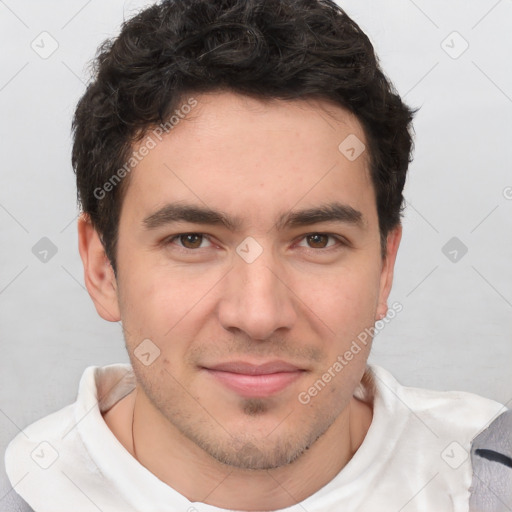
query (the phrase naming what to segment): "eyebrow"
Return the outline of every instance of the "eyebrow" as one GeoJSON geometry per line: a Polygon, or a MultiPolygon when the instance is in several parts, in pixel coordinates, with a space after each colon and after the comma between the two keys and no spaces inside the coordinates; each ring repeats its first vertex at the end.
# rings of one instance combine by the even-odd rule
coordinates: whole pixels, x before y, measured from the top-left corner
{"type": "MultiPolygon", "coordinates": [[[[148,230],[153,230],[177,222],[185,222],[215,226],[220,225],[234,232],[239,231],[243,224],[242,219],[205,207],[196,205],[179,203],[170,203],[143,219],[143,225],[148,230]]],[[[323,222],[337,222],[352,225],[363,229],[366,223],[363,214],[349,205],[337,202],[332,202],[327,204],[306,209],[284,213],[279,216],[275,224],[277,230],[306,226],[323,222]]]]}

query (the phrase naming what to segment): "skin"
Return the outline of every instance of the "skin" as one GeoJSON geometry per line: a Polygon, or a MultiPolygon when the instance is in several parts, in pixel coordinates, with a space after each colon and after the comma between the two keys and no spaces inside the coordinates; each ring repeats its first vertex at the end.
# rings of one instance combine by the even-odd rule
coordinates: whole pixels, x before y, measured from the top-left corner
{"type": "Polygon", "coordinates": [[[248,510],[277,510],[301,501],[328,483],[348,462],[364,440],[372,419],[372,407],[352,396],[366,368],[370,342],[306,406],[298,400],[299,393],[307,391],[349,347],[358,334],[385,316],[402,227],[398,226],[388,234],[386,256],[382,258],[374,188],[369,175],[367,152],[350,162],[337,148],[349,134],[366,141],[359,121],[345,110],[326,101],[308,100],[263,102],[227,92],[196,95],[198,105],[133,169],[120,216],[116,279],[97,235],[85,214],[79,220],[79,247],[84,266],[86,285],[99,314],[108,321],[122,320],[126,344],[137,379],[137,388],[105,414],[105,422],[133,456],[131,425],[133,416],[137,460],[157,476],[189,499],[220,507],[248,510]],[[277,359],[289,362],[304,370],[286,389],[265,398],[247,398],[226,387],[201,367],[236,360],[260,363],[277,359]],[[214,209],[241,219],[237,230],[185,221],[145,230],[143,220],[166,204],[178,201],[214,209]],[[336,220],[278,230],[275,222],[281,214],[335,201],[351,206],[363,214],[361,226],[336,220]],[[133,353],[143,339],[151,339],[161,354],[147,367],[133,353]],[[235,250],[248,235],[256,240],[263,252],[249,264],[235,250]],[[204,233],[204,238],[171,237],[188,233],[204,233]]]}

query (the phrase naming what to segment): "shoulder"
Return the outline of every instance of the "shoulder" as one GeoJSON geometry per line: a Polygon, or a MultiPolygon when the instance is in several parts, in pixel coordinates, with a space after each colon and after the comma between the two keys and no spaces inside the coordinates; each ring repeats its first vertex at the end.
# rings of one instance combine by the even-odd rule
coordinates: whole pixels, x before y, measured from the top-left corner
{"type": "MultiPolygon", "coordinates": [[[[73,480],[84,481],[95,487],[102,486],[102,475],[84,443],[84,432],[91,436],[95,436],[99,432],[112,437],[111,442],[116,442],[102,418],[102,411],[107,410],[128,392],[132,385],[131,378],[124,379],[125,374],[130,377],[128,365],[119,364],[102,367],[91,366],[85,369],[81,378],[77,398],[75,402],[38,420],[21,430],[9,444],[5,452],[5,467],[8,479],[15,490],[33,509],[38,510],[42,504],[51,504],[54,510],[66,510],[66,500],[69,500],[70,493],[77,492],[70,483],[71,475],[73,480]]],[[[25,512],[26,508],[21,508],[19,512],[25,512]]]]}
{"type": "Polygon", "coordinates": [[[8,474],[18,467],[27,464],[35,464],[42,466],[49,464],[51,458],[56,456],[54,451],[58,451],[59,447],[64,449],[69,438],[77,423],[79,414],[77,410],[79,405],[85,403],[94,404],[97,400],[95,380],[95,374],[98,369],[97,367],[87,367],[80,380],[78,397],[76,401],[36,421],[22,429],[9,444],[5,453],[5,460],[8,474]]]}
{"type": "Polygon", "coordinates": [[[384,495],[396,510],[404,508],[404,502],[412,510],[452,511],[467,512],[473,471],[470,454],[472,441],[481,432],[505,409],[501,403],[470,393],[458,391],[440,391],[404,386],[386,370],[376,365],[370,365],[356,393],[356,397],[373,404],[373,419],[365,439],[347,467],[355,472],[360,468],[365,468],[358,475],[364,476],[365,485],[373,491],[365,500],[366,510],[378,510],[384,495]],[[390,496],[389,489],[397,489],[394,494],[390,496]]]}
{"type": "Polygon", "coordinates": [[[501,403],[472,393],[461,391],[443,391],[403,386],[388,372],[381,367],[371,366],[372,380],[375,386],[374,394],[375,398],[374,407],[379,428],[385,431],[386,439],[395,440],[394,453],[404,451],[412,462],[425,464],[428,458],[432,467],[457,470],[459,478],[464,471],[468,490],[471,479],[472,467],[470,455],[473,440],[507,409],[501,403]]]}
{"type": "Polygon", "coordinates": [[[441,391],[401,385],[388,371],[377,365],[372,365],[371,368],[377,392],[387,401],[389,406],[398,409],[404,408],[410,412],[423,418],[429,423],[442,425],[447,429],[465,428],[473,434],[472,438],[489,425],[492,420],[506,409],[501,403],[469,392],[461,391],[441,391]]]}
{"type": "Polygon", "coordinates": [[[43,481],[40,477],[47,473],[47,469],[57,464],[58,459],[62,457],[66,447],[66,433],[72,428],[74,421],[73,406],[70,405],[33,423],[21,431],[11,441],[6,449],[4,458],[6,474],[14,490],[11,494],[12,510],[23,512],[28,512],[32,510],[21,497],[28,499],[30,504],[34,506],[27,494],[26,489],[35,487],[35,483],[43,481]]]}

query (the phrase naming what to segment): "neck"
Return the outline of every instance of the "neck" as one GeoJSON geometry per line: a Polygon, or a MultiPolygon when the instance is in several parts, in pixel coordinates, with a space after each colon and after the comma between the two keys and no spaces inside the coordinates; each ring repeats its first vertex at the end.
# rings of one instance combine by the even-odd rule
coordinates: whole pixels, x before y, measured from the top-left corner
{"type": "Polygon", "coordinates": [[[125,446],[138,461],[161,480],[191,501],[203,502],[217,507],[231,509],[235,508],[249,511],[262,510],[274,510],[289,507],[309,497],[333,479],[349,461],[361,444],[371,423],[372,411],[370,406],[354,398],[325,433],[301,456],[291,464],[270,470],[250,470],[233,467],[220,463],[175,429],[153,406],[140,387],[131,394],[131,404],[127,407],[132,413],[127,423],[131,428],[131,436],[124,435],[125,446]],[[249,478],[252,485],[247,485],[249,478]]]}

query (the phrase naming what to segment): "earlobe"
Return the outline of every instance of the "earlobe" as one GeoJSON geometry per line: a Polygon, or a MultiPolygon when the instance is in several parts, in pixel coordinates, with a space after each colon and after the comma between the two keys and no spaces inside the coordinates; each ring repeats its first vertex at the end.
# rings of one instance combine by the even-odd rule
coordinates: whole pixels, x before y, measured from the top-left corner
{"type": "Polygon", "coordinates": [[[376,314],[376,320],[381,320],[386,316],[388,309],[387,301],[391,290],[393,278],[395,262],[402,234],[402,226],[399,225],[388,233],[386,251],[386,256],[382,264],[379,299],[376,314]]]}
{"type": "Polygon", "coordinates": [[[99,236],[88,215],[83,213],[79,216],[78,223],[78,230],[79,250],[84,268],[84,279],[86,287],[98,313],[102,318],[108,321],[115,322],[120,321],[120,313],[118,303],[116,279],[111,265],[99,236]]]}

